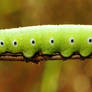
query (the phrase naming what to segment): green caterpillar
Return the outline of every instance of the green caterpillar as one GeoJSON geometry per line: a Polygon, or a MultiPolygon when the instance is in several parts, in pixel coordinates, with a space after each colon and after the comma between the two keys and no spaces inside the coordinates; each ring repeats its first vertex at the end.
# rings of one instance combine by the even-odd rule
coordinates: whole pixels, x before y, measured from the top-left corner
{"type": "Polygon", "coordinates": [[[90,25],[43,25],[41,26],[36,26],[24,27],[8,29],[4,29],[0,30],[0,54],[7,52],[15,53],[19,53],[19,52],[23,53],[24,57],[27,59],[32,58],[36,53],[41,51],[43,55],[44,54],[51,55],[59,53],[64,57],[70,57],[73,53],[78,52],[81,56],[85,57],[89,56],[92,52],[92,26],[90,25]]]}

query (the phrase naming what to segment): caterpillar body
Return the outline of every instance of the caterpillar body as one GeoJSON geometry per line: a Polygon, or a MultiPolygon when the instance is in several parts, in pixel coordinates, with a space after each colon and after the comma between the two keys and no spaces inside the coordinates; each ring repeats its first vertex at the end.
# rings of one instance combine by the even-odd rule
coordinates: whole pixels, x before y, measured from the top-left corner
{"type": "Polygon", "coordinates": [[[19,53],[19,52],[23,53],[24,57],[28,59],[33,57],[35,54],[36,53],[41,51],[43,55],[44,54],[51,55],[58,53],[59,53],[64,57],[70,57],[73,53],[78,52],[81,56],[85,57],[89,56],[92,52],[92,26],[90,25],[43,25],[41,26],[34,26],[24,27],[8,29],[1,29],[0,32],[0,54],[7,52],[15,53],[19,53]]]}

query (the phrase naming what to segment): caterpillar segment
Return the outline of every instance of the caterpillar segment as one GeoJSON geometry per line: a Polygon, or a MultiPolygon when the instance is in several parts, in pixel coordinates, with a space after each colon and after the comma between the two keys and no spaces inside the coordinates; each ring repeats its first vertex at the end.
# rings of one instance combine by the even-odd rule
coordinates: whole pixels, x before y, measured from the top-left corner
{"type": "Polygon", "coordinates": [[[1,29],[0,32],[0,54],[7,52],[14,53],[22,53],[26,60],[28,61],[34,57],[37,56],[38,52],[42,52],[43,56],[44,54],[49,56],[51,55],[54,55],[58,53],[64,57],[66,58],[71,56],[74,53],[78,52],[82,57],[86,57],[90,55],[92,52],[92,26],[90,25],[43,25],[39,26],[36,26],[24,27],[8,29],[1,29]]]}

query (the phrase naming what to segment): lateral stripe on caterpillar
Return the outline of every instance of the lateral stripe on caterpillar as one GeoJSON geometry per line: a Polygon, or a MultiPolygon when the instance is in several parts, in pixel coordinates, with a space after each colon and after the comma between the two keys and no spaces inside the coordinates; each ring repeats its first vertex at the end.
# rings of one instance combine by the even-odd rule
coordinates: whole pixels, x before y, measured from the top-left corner
{"type": "Polygon", "coordinates": [[[70,57],[74,52],[78,52],[81,56],[85,57],[89,56],[92,52],[92,26],[90,25],[44,25],[40,26],[36,26],[24,27],[19,28],[5,29],[1,29],[0,32],[0,54],[4,53],[5,52],[17,53],[21,52],[26,58],[30,58],[34,56],[35,54],[36,53],[40,51],[44,54],[51,55],[58,53],[59,53],[64,57],[70,57]]]}

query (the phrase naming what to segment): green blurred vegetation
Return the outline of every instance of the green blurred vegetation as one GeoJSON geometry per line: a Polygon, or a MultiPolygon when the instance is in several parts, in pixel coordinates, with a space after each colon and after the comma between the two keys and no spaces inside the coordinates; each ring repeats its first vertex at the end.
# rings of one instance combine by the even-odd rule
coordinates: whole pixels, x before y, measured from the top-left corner
{"type": "MultiPolygon", "coordinates": [[[[0,62],[0,92],[91,92],[92,90],[92,61],[91,59],[83,61],[81,60],[70,60],[72,59],[65,61],[60,60],[62,61],[43,61],[39,64],[35,64],[22,62],[0,62]]],[[[49,24],[92,24],[91,18],[92,16],[92,1],[90,0],[0,0],[0,28],[10,28],[22,26],[40,25],[49,24]]]]}
{"type": "Polygon", "coordinates": [[[42,81],[41,92],[57,92],[58,91],[57,87],[58,88],[59,77],[62,63],[62,61],[56,61],[58,60],[54,61],[55,60],[46,62],[44,71],[42,81]]]}

